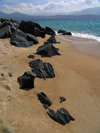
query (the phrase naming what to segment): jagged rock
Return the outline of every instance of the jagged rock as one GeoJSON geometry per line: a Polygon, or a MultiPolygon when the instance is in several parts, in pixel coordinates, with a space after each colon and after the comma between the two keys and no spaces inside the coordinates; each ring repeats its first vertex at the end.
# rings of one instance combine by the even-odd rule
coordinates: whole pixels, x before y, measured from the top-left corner
{"type": "Polygon", "coordinates": [[[22,89],[26,89],[26,90],[34,88],[34,80],[36,76],[36,74],[30,71],[25,72],[22,76],[18,77],[18,79],[17,80],[20,85],[21,90],[22,89]]]}
{"type": "Polygon", "coordinates": [[[55,36],[53,34],[47,41],[51,43],[56,43],[54,44],[59,43],[61,42],[57,42],[55,36]]]}
{"type": "Polygon", "coordinates": [[[42,92],[37,95],[38,96],[38,100],[40,100],[40,102],[44,105],[42,106],[46,109],[52,105],[52,103],[46,95],[46,94],[42,92]]]}
{"type": "Polygon", "coordinates": [[[36,74],[38,78],[42,78],[46,79],[47,78],[51,78],[55,77],[54,69],[53,68],[51,64],[46,62],[43,63],[42,60],[38,59],[36,60],[34,60],[29,63],[29,65],[32,69],[33,67],[32,72],[36,73],[36,74]]]}
{"type": "Polygon", "coordinates": [[[35,36],[28,34],[25,33],[18,29],[14,32],[13,33],[11,37],[10,42],[10,43],[15,46],[20,47],[28,47],[34,45],[32,44],[37,44],[38,42],[37,38],[35,36]]]}
{"type": "Polygon", "coordinates": [[[47,44],[40,46],[37,50],[37,54],[41,55],[43,57],[51,57],[55,55],[61,55],[57,52],[59,51],[52,45],[53,44],[48,42],[47,44]]]}
{"type": "Polygon", "coordinates": [[[60,33],[64,35],[72,35],[71,32],[67,32],[64,30],[59,30],[58,33],[60,33]]]}
{"type": "Polygon", "coordinates": [[[46,113],[49,115],[50,119],[51,118],[55,121],[63,125],[65,125],[71,121],[71,120],[74,121],[75,120],[69,113],[66,109],[62,108],[56,111],[58,112],[53,111],[55,110],[48,109],[50,110],[46,113]]]}
{"type": "Polygon", "coordinates": [[[3,23],[5,21],[9,21],[9,19],[5,17],[1,18],[1,23],[3,23]]]}
{"type": "Polygon", "coordinates": [[[54,30],[49,27],[45,27],[46,34],[52,35],[56,35],[54,30]]]}
{"type": "Polygon", "coordinates": [[[60,97],[60,103],[64,102],[66,99],[64,97],[60,97]]]}
{"type": "Polygon", "coordinates": [[[10,26],[6,26],[2,28],[0,28],[0,38],[10,38],[12,34],[11,29],[11,27],[10,26]]]}
{"type": "Polygon", "coordinates": [[[32,58],[32,59],[36,56],[32,55],[29,55],[28,58],[32,58]]]}
{"type": "Polygon", "coordinates": [[[17,28],[19,27],[19,23],[16,21],[12,21],[8,20],[10,21],[5,21],[1,24],[0,28],[7,26],[13,26],[17,28]]]}
{"type": "Polygon", "coordinates": [[[45,36],[45,29],[43,28],[38,24],[34,22],[30,21],[21,21],[19,28],[21,30],[26,33],[29,33],[37,37],[38,36],[42,37],[43,39],[45,36]]]}

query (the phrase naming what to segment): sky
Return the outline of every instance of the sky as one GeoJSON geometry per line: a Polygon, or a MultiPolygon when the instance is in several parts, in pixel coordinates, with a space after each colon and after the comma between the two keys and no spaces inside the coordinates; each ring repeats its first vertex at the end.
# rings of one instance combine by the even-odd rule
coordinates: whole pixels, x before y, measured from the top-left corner
{"type": "Polygon", "coordinates": [[[79,11],[87,8],[98,7],[100,4],[100,0],[0,0],[0,11],[7,13],[19,12],[22,13],[30,15],[56,15],[60,14],[58,15],[64,14],[64,15],[70,12],[79,11]]]}

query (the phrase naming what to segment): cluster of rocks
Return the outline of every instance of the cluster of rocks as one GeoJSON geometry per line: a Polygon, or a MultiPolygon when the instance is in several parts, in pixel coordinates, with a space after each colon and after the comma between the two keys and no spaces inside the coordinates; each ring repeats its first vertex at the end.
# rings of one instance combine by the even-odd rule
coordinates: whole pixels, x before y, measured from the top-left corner
{"type": "MultiPolygon", "coordinates": [[[[45,93],[42,92],[37,95],[38,97],[38,99],[42,104],[45,109],[49,109],[47,112],[48,116],[55,121],[63,125],[65,125],[71,121],[71,120],[74,121],[75,119],[71,116],[67,110],[63,108],[59,109],[55,112],[55,111],[49,108],[52,104],[52,103],[48,97],[47,97],[45,93]]],[[[63,98],[65,102],[65,98],[63,96],[63,98]]],[[[61,101],[60,102],[61,104],[61,101]]]]}
{"type": "MultiPolygon", "coordinates": [[[[58,52],[59,49],[54,47],[53,44],[61,43],[55,39],[55,32],[49,27],[43,28],[38,24],[34,22],[30,21],[22,21],[19,23],[15,20],[5,18],[1,18],[0,29],[0,38],[10,38],[10,43],[15,46],[20,47],[28,47],[38,43],[37,37],[39,36],[43,38],[45,37],[45,34],[48,34],[52,36],[46,41],[48,42],[44,42],[44,44],[38,48],[36,54],[38,54],[42,56],[43,57],[51,57],[55,55],[61,55],[58,52]]],[[[23,75],[18,77],[17,80],[20,86],[20,89],[28,90],[34,88],[34,82],[35,78],[42,78],[46,80],[46,78],[54,78],[55,76],[54,70],[52,64],[51,64],[47,62],[43,62],[42,60],[38,59],[34,60],[33,59],[30,63],[29,61],[29,66],[31,67],[31,71],[24,72],[24,74],[23,75]]],[[[74,119],[69,113],[66,109],[63,108],[59,109],[55,112],[54,110],[50,109],[50,107],[53,103],[51,101],[44,92],[40,92],[37,96],[39,101],[40,101],[45,109],[49,109],[47,112],[48,116],[55,121],[63,125],[67,124],[68,123],[72,120],[74,120],[74,119]]],[[[64,102],[66,100],[64,97],[60,97],[60,103],[64,102]]],[[[64,34],[71,34],[61,30],[58,32],[64,34]]],[[[28,58],[33,58],[36,56],[32,55],[29,55],[28,58]]],[[[12,75],[13,74],[9,73],[9,76],[12,77],[12,75]]]]}
{"type": "Polygon", "coordinates": [[[72,35],[72,33],[70,32],[68,32],[64,30],[59,29],[61,30],[57,31],[59,33],[63,35],[72,35]]]}
{"type": "Polygon", "coordinates": [[[54,37],[55,33],[54,30],[53,30],[49,27],[42,28],[39,24],[31,21],[21,21],[19,24],[16,20],[4,18],[1,18],[0,21],[1,21],[0,24],[0,37],[1,39],[6,38],[10,38],[10,43],[15,46],[20,47],[28,47],[33,45],[34,44],[38,44],[38,41],[36,37],[40,36],[40,37],[44,38],[46,34],[53,35],[54,37]]]}

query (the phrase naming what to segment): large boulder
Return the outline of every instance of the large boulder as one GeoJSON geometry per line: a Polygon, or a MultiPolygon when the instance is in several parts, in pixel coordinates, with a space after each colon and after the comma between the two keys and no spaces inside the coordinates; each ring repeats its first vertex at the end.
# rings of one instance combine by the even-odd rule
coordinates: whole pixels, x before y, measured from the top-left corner
{"type": "Polygon", "coordinates": [[[38,93],[37,97],[38,95],[38,100],[40,100],[40,101],[45,109],[46,109],[52,105],[52,103],[48,97],[47,97],[45,93],[41,92],[42,93],[38,93]]]}
{"type": "Polygon", "coordinates": [[[30,21],[21,21],[19,28],[21,30],[26,33],[29,33],[37,37],[38,36],[39,36],[43,38],[45,37],[45,29],[43,28],[37,23],[30,21]]]}
{"type": "Polygon", "coordinates": [[[53,34],[47,41],[51,43],[57,44],[55,43],[59,43],[61,42],[57,42],[55,36],[53,34]]]}
{"type": "Polygon", "coordinates": [[[46,34],[52,35],[56,35],[54,30],[49,27],[45,27],[46,34]]]}
{"type": "Polygon", "coordinates": [[[25,72],[22,76],[18,77],[18,79],[17,80],[20,86],[20,89],[26,89],[26,90],[34,88],[34,80],[36,76],[36,74],[30,71],[25,72]]]}
{"type": "Polygon", "coordinates": [[[36,60],[34,60],[29,63],[29,65],[32,69],[32,72],[34,72],[38,78],[42,78],[46,79],[47,78],[51,78],[55,77],[54,69],[53,68],[51,64],[46,62],[43,63],[42,60],[38,59],[36,60]]]}
{"type": "Polygon", "coordinates": [[[74,121],[75,120],[69,113],[66,109],[62,108],[56,111],[58,112],[53,111],[55,110],[48,109],[50,110],[46,113],[48,114],[50,118],[59,123],[63,125],[65,125],[71,121],[71,120],[74,121]]]}
{"type": "Polygon", "coordinates": [[[50,42],[46,43],[38,48],[37,51],[36,55],[37,54],[38,54],[42,56],[43,57],[51,57],[55,55],[61,55],[58,53],[58,49],[53,46],[52,43],[48,43],[50,42]]]}
{"type": "Polygon", "coordinates": [[[19,27],[19,23],[17,21],[10,19],[12,20],[8,20],[2,21],[2,25],[1,23],[0,28],[4,27],[10,25],[8,26],[13,26],[17,28],[19,27]]]}
{"type": "Polygon", "coordinates": [[[61,33],[63,35],[72,35],[72,33],[70,32],[68,32],[64,30],[59,30],[58,33],[61,33]]]}
{"type": "Polygon", "coordinates": [[[10,42],[12,45],[19,47],[28,47],[34,45],[32,44],[37,44],[38,42],[37,38],[35,36],[28,34],[25,33],[18,29],[15,31],[14,31],[11,37],[10,42]]]}
{"type": "Polygon", "coordinates": [[[10,38],[12,34],[11,29],[11,27],[10,26],[6,26],[2,28],[0,28],[0,38],[10,38]]]}

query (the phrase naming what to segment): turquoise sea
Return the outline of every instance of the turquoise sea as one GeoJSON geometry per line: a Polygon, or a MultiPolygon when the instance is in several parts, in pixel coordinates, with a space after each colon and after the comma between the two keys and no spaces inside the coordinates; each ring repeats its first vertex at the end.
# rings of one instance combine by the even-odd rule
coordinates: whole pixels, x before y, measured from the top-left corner
{"type": "Polygon", "coordinates": [[[43,27],[49,26],[50,27],[54,30],[57,31],[60,29],[64,30],[69,31],[71,32],[73,36],[81,37],[85,38],[94,39],[98,41],[100,41],[100,18],[90,18],[86,17],[88,18],[75,18],[59,19],[51,19],[39,20],[35,20],[33,21],[38,23],[43,27]]]}

